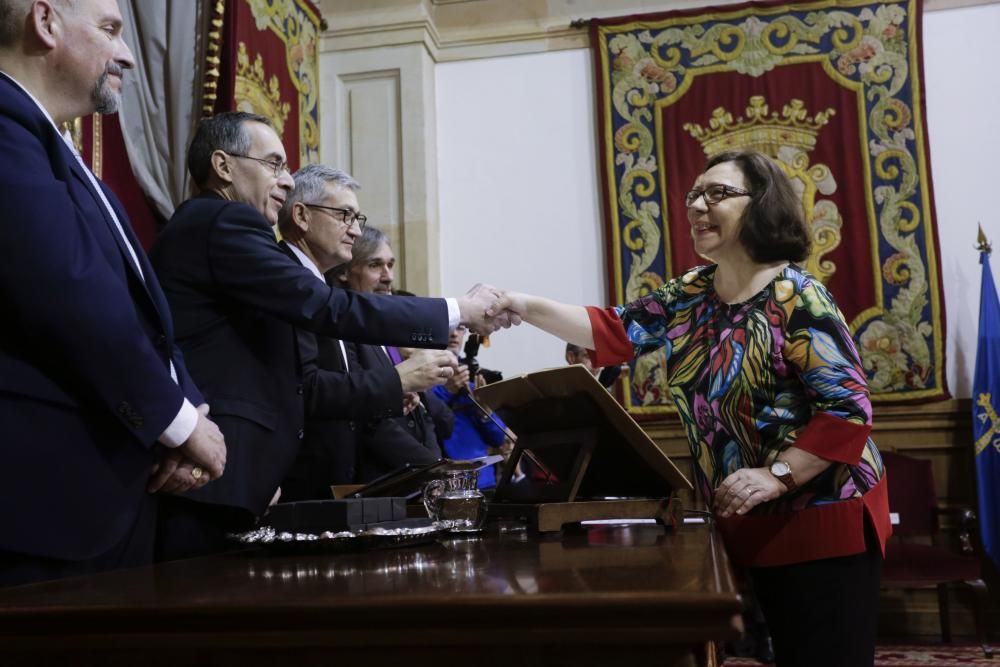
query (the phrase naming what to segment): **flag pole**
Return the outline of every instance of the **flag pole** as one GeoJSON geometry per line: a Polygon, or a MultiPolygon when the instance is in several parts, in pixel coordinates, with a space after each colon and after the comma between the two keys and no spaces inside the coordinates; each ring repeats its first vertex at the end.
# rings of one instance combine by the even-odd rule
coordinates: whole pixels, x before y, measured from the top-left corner
{"type": "Polygon", "coordinates": [[[987,239],[982,228],[981,223],[978,223],[977,250],[981,252],[991,253],[992,248],[991,244],[987,239]]]}

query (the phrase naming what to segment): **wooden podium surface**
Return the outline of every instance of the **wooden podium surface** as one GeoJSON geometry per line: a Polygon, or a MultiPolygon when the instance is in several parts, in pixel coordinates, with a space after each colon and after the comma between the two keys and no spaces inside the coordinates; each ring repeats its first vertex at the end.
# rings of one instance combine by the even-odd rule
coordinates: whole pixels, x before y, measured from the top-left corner
{"type": "Polygon", "coordinates": [[[688,525],[669,531],[651,524],[626,527],[598,526],[570,534],[548,536],[495,528],[481,537],[359,553],[276,556],[247,551],[98,575],[0,590],[0,664],[9,665],[258,665],[498,665],[521,667],[536,665],[712,665],[715,657],[705,654],[706,641],[739,637],[741,605],[720,540],[708,525],[688,525]]]}

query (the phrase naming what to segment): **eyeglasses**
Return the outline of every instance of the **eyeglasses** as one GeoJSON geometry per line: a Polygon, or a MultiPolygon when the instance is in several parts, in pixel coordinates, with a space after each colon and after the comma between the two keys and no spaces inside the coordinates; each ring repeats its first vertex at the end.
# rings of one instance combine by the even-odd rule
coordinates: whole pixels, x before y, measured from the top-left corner
{"type": "Polygon", "coordinates": [[[749,191],[728,185],[715,184],[701,190],[693,189],[686,193],[685,198],[685,205],[689,208],[693,206],[699,197],[703,197],[707,206],[711,206],[716,204],[725,199],[737,196],[748,196],[752,194],[749,191]]]}
{"type": "Polygon", "coordinates": [[[363,233],[367,220],[367,216],[349,209],[319,205],[309,204],[302,204],[308,208],[335,212],[330,214],[333,218],[337,220],[342,224],[349,226],[357,222],[359,228],[363,233]]]}
{"type": "Polygon", "coordinates": [[[226,152],[229,156],[253,160],[269,167],[272,171],[275,177],[279,177],[283,173],[288,171],[288,162],[280,162],[275,160],[258,158],[242,154],[230,153],[226,152]]]}

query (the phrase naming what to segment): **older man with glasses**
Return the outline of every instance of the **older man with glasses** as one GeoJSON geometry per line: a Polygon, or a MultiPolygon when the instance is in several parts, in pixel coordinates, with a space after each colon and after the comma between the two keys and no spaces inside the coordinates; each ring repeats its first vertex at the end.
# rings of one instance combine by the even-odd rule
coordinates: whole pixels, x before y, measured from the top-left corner
{"type": "MultiPolygon", "coordinates": [[[[299,456],[281,487],[283,500],[303,500],[331,498],[331,484],[348,484],[356,482],[359,442],[364,424],[404,415],[404,397],[443,383],[454,372],[455,358],[445,350],[419,350],[397,365],[390,362],[381,346],[363,346],[383,356],[384,364],[363,364],[356,351],[360,346],[300,329],[297,333],[303,380],[306,409],[305,432],[299,456]]],[[[356,255],[356,242],[373,230],[365,230],[366,217],[360,213],[357,192],[361,187],[348,173],[322,165],[307,165],[294,174],[295,187],[280,212],[278,226],[283,240],[278,244],[294,259],[320,278],[332,270],[349,264],[356,255]]],[[[431,461],[441,456],[438,449],[431,461]]]]}
{"type": "MultiPolygon", "coordinates": [[[[228,531],[249,527],[271,502],[299,450],[304,424],[304,388],[296,329],[358,341],[417,347],[445,347],[449,328],[462,321],[487,331],[509,323],[495,289],[479,285],[460,299],[406,299],[354,294],[330,286],[279,247],[272,228],[295,185],[286,167],[286,155],[278,135],[265,117],[243,112],[227,112],[201,121],[188,152],[188,168],[201,194],[180,205],[150,253],[175,319],[178,341],[193,376],[212,408],[212,414],[230,444],[229,466],[225,477],[196,491],[175,497],[161,507],[158,550],[163,560],[224,550],[228,531]]],[[[342,211],[305,207],[310,216],[330,218],[336,224],[363,222],[355,207],[342,211]]],[[[308,201],[314,207],[347,208],[317,199],[308,201]]]]}

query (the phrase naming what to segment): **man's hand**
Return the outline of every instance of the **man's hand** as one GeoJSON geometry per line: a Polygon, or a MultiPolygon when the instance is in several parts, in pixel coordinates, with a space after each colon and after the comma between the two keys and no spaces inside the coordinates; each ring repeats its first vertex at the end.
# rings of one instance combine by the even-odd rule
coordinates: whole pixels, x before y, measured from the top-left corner
{"type": "Polygon", "coordinates": [[[206,472],[189,459],[184,458],[182,454],[176,449],[164,448],[160,461],[154,466],[152,475],[147,487],[148,492],[153,493],[159,492],[177,494],[202,487],[213,479],[206,472]],[[198,473],[194,472],[197,467],[198,473]]]}
{"type": "Polygon", "coordinates": [[[456,363],[454,355],[446,350],[418,350],[395,367],[400,377],[403,393],[423,391],[431,387],[445,383],[454,374],[456,363]]]}
{"type": "Polygon", "coordinates": [[[209,410],[208,404],[198,405],[199,418],[195,428],[188,440],[178,448],[184,455],[200,467],[214,479],[222,476],[225,467],[226,459],[226,449],[224,437],[216,424],[208,418],[209,410]]]}
{"type": "Polygon", "coordinates": [[[403,414],[404,416],[408,415],[416,409],[421,403],[419,394],[415,392],[408,392],[403,394],[403,414]]]}
{"type": "Polygon", "coordinates": [[[463,364],[459,366],[456,373],[444,383],[446,388],[451,394],[456,395],[465,390],[468,386],[470,380],[470,376],[468,366],[463,364]]]}
{"type": "Polygon", "coordinates": [[[488,335],[501,328],[508,328],[513,325],[518,325],[521,321],[520,313],[510,310],[510,300],[503,291],[491,286],[483,284],[476,284],[464,296],[457,299],[460,311],[460,320],[462,324],[466,324],[471,330],[482,335],[488,335]]]}
{"type": "Polygon", "coordinates": [[[200,487],[212,480],[221,476],[225,468],[226,450],[223,436],[216,424],[207,418],[209,407],[206,403],[198,406],[198,421],[194,430],[186,441],[179,448],[165,449],[160,461],[154,468],[147,490],[151,493],[159,491],[170,493],[180,493],[200,487]]]}

